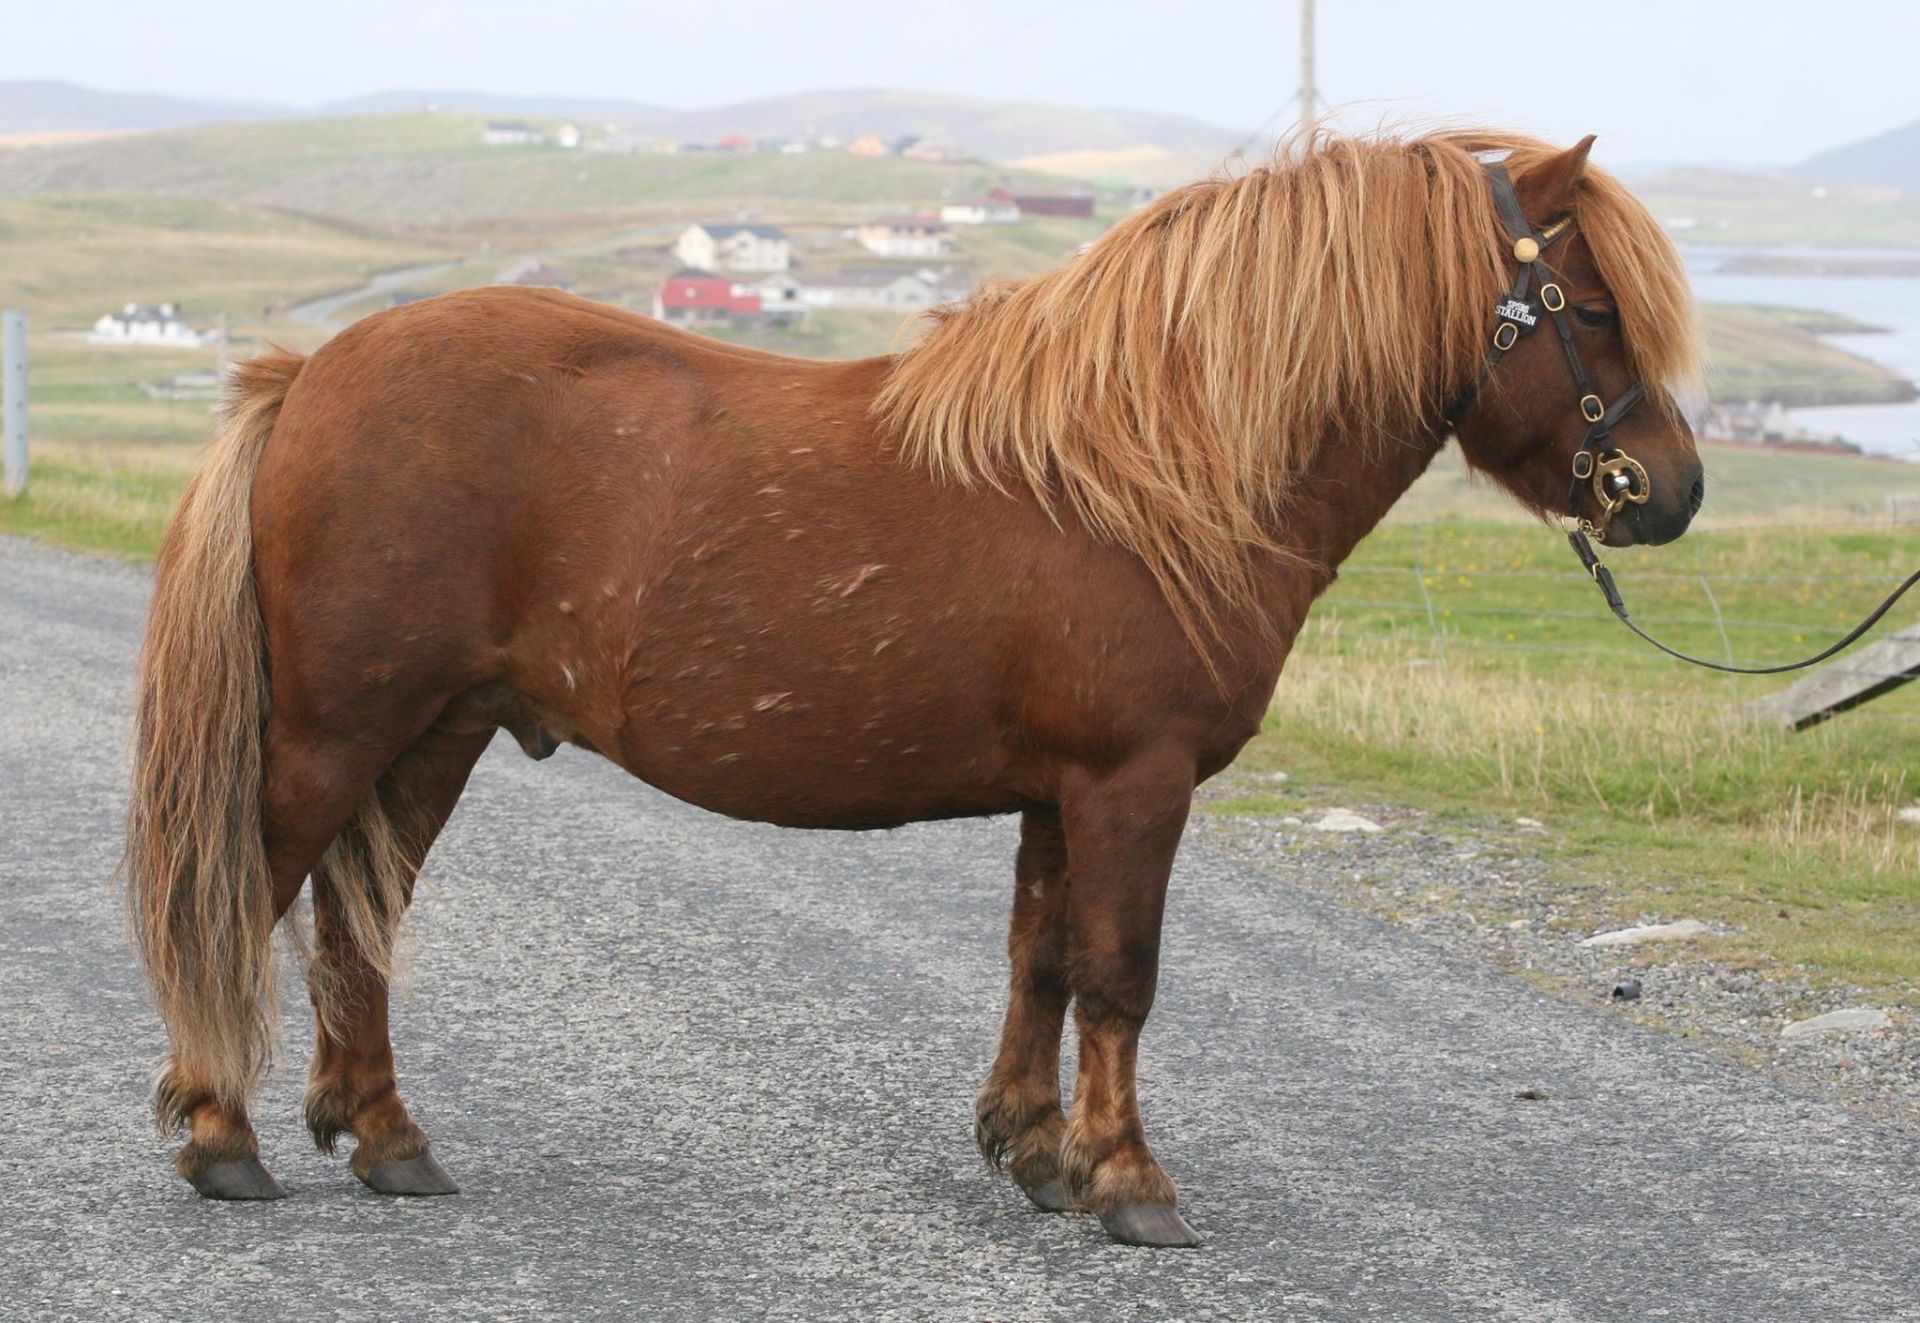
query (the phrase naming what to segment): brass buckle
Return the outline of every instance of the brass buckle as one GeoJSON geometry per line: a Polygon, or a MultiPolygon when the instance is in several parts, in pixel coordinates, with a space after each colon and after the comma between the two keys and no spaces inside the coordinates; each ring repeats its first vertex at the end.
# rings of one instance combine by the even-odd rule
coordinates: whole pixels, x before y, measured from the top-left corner
{"type": "Polygon", "coordinates": [[[1517,341],[1518,335],[1518,329],[1514,323],[1503,321],[1496,329],[1493,338],[1494,346],[1503,352],[1512,348],[1517,341]]]}
{"type": "Polygon", "coordinates": [[[1589,478],[1593,472],[1594,462],[1594,457],[1591,451],[1581,450],[1574,457],[1572,465],[1572,475],[1577,480],[1583,480],[1589,478]]]}
{"type": "Polygon", "coordinates": [[[1598,396],[1593,394],[1587,394],[1580,399],[1579,406],[1585,420],[1591,423],[1597,423],[1605,417],[1605,406],[1598,396]]]}
{"type": "Polygon", "coordinates": [[[1556,283],[1549,282],[1542,285],[1539,290],[1540,299],[1549,312],[1557,312],[1563,309],[1566,305],[1564,293],[1556,283]]]}

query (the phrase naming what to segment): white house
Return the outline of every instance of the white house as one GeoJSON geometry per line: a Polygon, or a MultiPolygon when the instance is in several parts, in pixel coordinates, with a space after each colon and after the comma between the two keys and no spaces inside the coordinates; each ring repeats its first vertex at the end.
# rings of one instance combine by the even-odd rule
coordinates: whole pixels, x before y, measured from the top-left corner
{"type": "Polygon", "coordinates": [[[490,146],[507,146],[538,145],[546,142],[546,135],[537,127],[522,121],[488,121],[483,128],[483,142],[490,146]]]}
{"type": "Polygon", "coordinates": [[[879,256],[917,258],[946,256],[952,248],[948,227],[938,218],[922,216],[896,216],[865,222],[859,226],[856,235],[858,242],[869,251],[879,256]]]}
{"type": "Polygon", "coordinates": [[[811,309],[804,296],[803,286],[794,276],[779,271],[756,282],[750,288],[760,295],[762,318],[769,323],[779,325],[806,325],[811,319],[811,309]]]}
{"type": "Polygon", "coordinates": [[[946,204],[940,208],[940,220],[949,225],[980,225],[1017,223],[1020,219],[1019,207],[1010,200],[975,199],[946,204]]]}
{"type": "Polygon", "coordinates": [[[579,127],[572,123],[562,123],[555,131],[554,140],[562,149],[577,149],[582,144],[582,133],[579,127]]]}
{"type": "Polygon", "coordinates": [[[924,308],[965,297],[969,289],[963,274],[926,268],[909,271],[892,268],[847,268],[800,287],[800,299],[814,307],[907,310],[924,308]]]}
{"type": "Polygon", "coordinates": [[[680,235],[673,248],[674,255],[686,266],[709,271],[786,271],[792,262],[790,242],[782,229],[776,225],[752,223],[703,223],[692,225],[680,235]]]}
{"type": "Polygon", "coordinates": [[[155,306],[127,303],[121,312],[104,315],[93,325],[88,337],[90,343],[115,345],[120,344],[194,349],[217,338],[217,332],[199,333],[180,318],[177,304],[166,303],[155,306]]]}

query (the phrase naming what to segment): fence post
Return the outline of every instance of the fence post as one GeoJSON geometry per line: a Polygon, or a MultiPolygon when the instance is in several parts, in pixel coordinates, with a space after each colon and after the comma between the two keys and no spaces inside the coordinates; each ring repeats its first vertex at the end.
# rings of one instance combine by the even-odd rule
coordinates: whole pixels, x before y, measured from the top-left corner
{"type": "Polygon", "coordinates": [[[0,400],[0,432],[4,432],[4,487],[7,497],[16,496],[26,488],[28,477],[27,319],[25,311],[10,309],[0,313],[0,400]]]}

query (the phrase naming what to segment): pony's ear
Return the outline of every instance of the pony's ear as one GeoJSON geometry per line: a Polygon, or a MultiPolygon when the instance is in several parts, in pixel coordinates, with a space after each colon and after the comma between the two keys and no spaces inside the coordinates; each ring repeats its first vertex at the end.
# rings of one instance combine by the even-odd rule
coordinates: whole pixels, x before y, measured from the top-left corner
{"type": "Polygon", "coordinates": [[[1538,226],[1571,210],[1577,189],[1585,170],[1589,152],[1596,137],[1590,134],[1574,146],[1543,161],[1514,180],[1515,193],[1527,217],[1538,226]]]}

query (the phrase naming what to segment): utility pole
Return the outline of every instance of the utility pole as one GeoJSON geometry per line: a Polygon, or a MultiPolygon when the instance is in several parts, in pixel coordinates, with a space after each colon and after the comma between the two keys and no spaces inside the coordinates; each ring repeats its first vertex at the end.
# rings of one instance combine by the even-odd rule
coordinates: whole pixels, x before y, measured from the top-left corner
{"type": "Polygon", "coordinates": [[[1301,121],[1303,129],[1311,130],[1316,112],[1314,64],[1314,0],[1301,0],[1301,81],[1300,85],[1301,121]]]}

